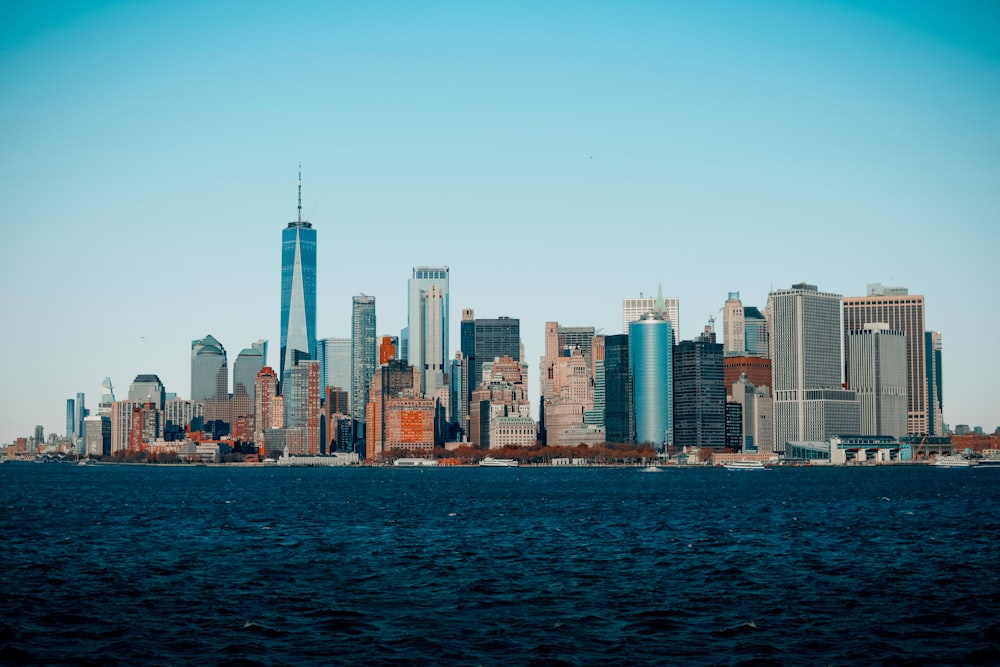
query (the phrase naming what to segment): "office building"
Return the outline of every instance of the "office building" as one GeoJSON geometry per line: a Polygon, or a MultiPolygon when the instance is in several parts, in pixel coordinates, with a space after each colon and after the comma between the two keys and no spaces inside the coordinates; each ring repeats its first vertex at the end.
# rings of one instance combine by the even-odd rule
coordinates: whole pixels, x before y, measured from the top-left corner
{"type": "Polygon", "coordinates": [[[739,292],[730,292],[723,308],[723,343],[725,356],[745,356],[745,342],[743,308],[739,292]]]}
{"type": "Polygon", "coordinates": [[[291,370],[299,360],[315,360],[317,356],[316,322],[317,234],[311,223],[302,219],[301,172],[300,167],[298,191],[298,215],[296,221],[288,223],[282,234],[280,353],[279,376],[283,385],[290,378],[291,370]]]}
{"type": "Polygon", "coordinates": [[[707,326],[702,335],[696,339],[682,342],[673,349],[673,423],[674,445],[678,447],[705,447],[722,451],[726,446],[726,388],[723,382],[723,345],[715,342],[715,334],[707,326]]]}
{"type": "Polygon", "coordinates": [[[377,366],[381,365],[398,358],[397,353],[399,345],[399,338],[396,336],[382,335],[378,348],[378,359],[377,366]]]}
{"type": "Polygon", "coordinates": [[[769,354],[768,329],[767,320],[757,307],[745,306],[743,310],[744,345],[745,353],[749,357],[766,358],[769,354]]]}
{"type": "Polygon", "coordinates": [[[377,369],[372,378],[366,421],[366,446],[365,459],[374,460],[393,450],[430,452],[433,448],[435,431],[435,401],[418,395],[419,371],[402,360],[393,360],[377,369]]]}
{"type": "Polygon", "coordinates": [[[943,404],[941,364],[942,360],[942,340],[940,332],[928,331],[925,334],[925,348],[926,360],[925,364],[927,377],[928,434],[932,436],[944,436],[944,425],[942,408],[943,404]]]}
{"type": "Polygon", "coordinates": [[[744,374],[755,387],[765,386],[770,387],[772,370],[771,360],[765,356],[726,356],[723,361],[724,373],[724,384],[727,390],[744,374]]]}
{"type": "Polygon", "coordinates": [[[76,430],[76,413],[75,400],[71,398],[66,400],[66,437],[70,438],[74,437],[76,430]]]}
{"type": "Polygon", "coordinates": [[[283,410],[276,410],[276,408],[283,408],[283,402],[278,395],[278,376],[270,366],[266,366],[259,371],[255,381],[254,439],[259,448],[264,446],[264,431],[278,429],[284,427],[283,410]]]}
{"type": "Polygon", "coordinates": [[[365,436],[366,406],[369,399],[372,377],[378,367],[377,361],[378,349],[376,345],[376,306],[375,297],[361,294],[353,297],[352,304],[351,369],[351,382],[349,392],[350,414],[357,426],[355,436],[356,440],[363,440],[365,436]]]}
{"type": "Polygon", "coordinates": [[[255,408],[256,379],[258,374],[265,365],[266,341],[260,340],[240,352],[234,363],[232,403],[231,407],[232,423],[232,435],[234,440],[249,442],[253,441],[255,429],[253,424],[255,408]]]}
{"type": "Polygon", "coordinates": [[[485,449],[500,447],[506,445],[529,446],[535,444],[536,432],[533,422],[530,430],[523,418],[530,418],[530,400],[528,396],[527,365],[509,356],[505,355],[482,364],[483,378],[479,386],[473,391],[469,409],[469,441],[473,446],[485,449]],[[494,440],[494,436],[500,436],[500,440],[494,440]]]}
{"type": "Polygon", "coordinates": [[[833,435],[858,432],[859,423],[851,423],[851,414],[859,415],[855,393],[841,389],[840,318],[841,295],[819,291],[815,285],[799,283],[786,290],[771,291],[768,298],[770,342],[770,356],[772,364],[772,393],[774,402],[775,446],[778,453],[785,452],[784,443],[794,441],[826,441],[833,435]]]}
{"type": "Polygon", "coordinates": [[[754,452],[762,454],[774,454],[773,404],[769,386],[754,386],[744,374],[734,382],[729,391],[733,403],[738,403],[741,407],[742,428],[741,451],[754,452]]]}
{"type": "Polygon", "coordinates": [[[81,392],[76,393],[75,408],[75,437],[82,441],[84,437],[84,420],[90,414],[88,409],[85,406],[85,394],[81,392]]]}
{"type": "Polygon", "coordinates": [[[299,431],[302,437],[291,442],[296,442],[295,446],[289,445],[289,455],[320,455],[321,431],[321,413],[320,364],[318,360],[301,360],[291,369],[290,382],[285,394],[285,402],[286,408],[285,431],[299,431]]]}
{"type": "Polygon", "coordinates": [[[112,383],[110,377],[105,377],[101,386],[101,396],[98,411],[98,415],[107,416],[110,418],[111,406],[115,399],[112,383]]]}
{"type": "Polygon", "coordinates": [[[165,401],[165,388],[156,374],[138,374],[130,386],[128,393],[128,401],[135,403],[152,403],[159,409],[163,408],[165,401]]]}
{"type": "Polygon", "coordinates": [[[462,312],[461,329],[460,334],[461,352],[468,365],[469,371],[468,385],[470,393],[463,400],[467,401],[471,399],[471,393],[482,381],[482,364],[504,356],[520,362],[521,343],[520,336],[519,319],[502,316],[491,319],[475,318],[473,309],[465,308],[462,312]]]}
{"type": "Polygon", "coordinates": [[[635,436],[636,443],[650,443],[661,452],[674,443],[673,428],[673,361],[672,350],[675,337],[672,323],[668,320],[662,299],[657,299],[651,310],[639,319],[628,324],[628,349],[632,387],[632,396],[635,436]]]}
{"type": "Polygon", "coordinates": [[[212,335],[208,335],[203,338],[191,342],[191,400],[200,401],[219,400],[228,396],[228,372],[227,355],[223,346],[212,335]]]}
{"type": "Polygon", "coordinates": [[[109,456],[111,453],[111,421],[109,417],[97,415],[95,416],[89,416],[84,419],[85,425],[84,433],[85,451],[85,456],[90,457],[96,457],[109,456]]]}
{"type": "Polygon", "coordinates": [[[325,338],[318,341],[318,352],[321,369],[322,390],[332,387],[338,387],[349,396],[351,385],[351,352],[352,338],[325,338]]]}
{"type": "Polygon", "coordinates": [[[452,357],[449,348],[449,270],[447,266],[435,267],[413,267],[411,278],[408,282],[408,312],[407,327],[401,338],[405,339],[405,361],[416,369],[420,376],[418,391],[428,396],[433,396],[440,387],[446,386],[444,379],[445,363],[452,357]]]}
{"type": "Polygon", "coordinates": [[[183,439],[188,431],[202,431],[204,427],[204,404],[196,401],[175,398],[165,401],[164,409],[164,439],[170,441],[183,439]]]}
{"type": "Polygon", "coordinates": [[[864,330],[865,324],[886,323],[890,330],[903,332],[907,348],[907,370],[908,434],[921,435],[929,433],[928,418],[924,297],[920,295],[910,295],[905,287],[888,287],[877,283],[868,285],[868,295],[863,297],[846,297],[843,303],[843,344],[846,351],[844,364],[845,372],[850,365],[849,350],[846,349],[848,332],[864,330]]]}
{"type": "Polygon", "coordinates": [[[904,333],[893,331],[884,323],[865,324],[863,331],[848,331],[846,348],[849,361],[846,379],[847,387],[856,392],[860,405],[860,429],[856,435],[888,435],[898,439],[907,435],[907,420],[906,343],[904,333]]]}
{"type": "Polygon", "coordinates": [[[658,287],[658,297],[651,297],[627,298],[623,300],[623,332],[627,334],[629,330],[629,324],[640,319],[655,308],[661,313],[661,317],[671,323],[673,335],[673,345],[679,344],[680,327],[679,322],[679,299],[675,297],[662,297],[662,287],[658,287]]]}
{"type": "Polygon", "coordinates": [[[628,334],[604,336],[604,425],[607,443],[626,443],[634,441],[632,410],[632,399],[631,376],[629,357],[628,334]]]}

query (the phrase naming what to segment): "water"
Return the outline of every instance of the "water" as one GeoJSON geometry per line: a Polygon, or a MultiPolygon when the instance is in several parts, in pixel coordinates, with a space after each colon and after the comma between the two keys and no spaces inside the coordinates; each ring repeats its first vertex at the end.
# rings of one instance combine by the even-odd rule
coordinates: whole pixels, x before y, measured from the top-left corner
{"type": "Polygon", "coordinates": [[[635,469],[305,469],[39,464],[0,465],[0,664],[159,664],[250,665],[352,664],[557,665],[634,664],[1000,664],[1000,470],[942,470],[929,467],[791,468],[752,472],[701,469],[645,474],[635,469]]]}

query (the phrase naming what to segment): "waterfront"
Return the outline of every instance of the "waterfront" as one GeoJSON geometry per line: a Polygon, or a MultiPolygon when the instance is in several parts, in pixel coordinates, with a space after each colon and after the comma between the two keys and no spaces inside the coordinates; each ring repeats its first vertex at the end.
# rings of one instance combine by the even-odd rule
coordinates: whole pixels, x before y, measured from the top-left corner
{"type": "Polygon", "coordinates": [[[637,468],[312,468],[14,464],[0,467],[0,548],[4,594],[0,600],[0,662],[30,664],[588,664],[996,664],[1000,659],[1000,594],[998,588],[1000,470],[942,470],[927,466],[777,468],[746,476],[716,468],[668,469],[661,475],[642,475],[637,468]]]}

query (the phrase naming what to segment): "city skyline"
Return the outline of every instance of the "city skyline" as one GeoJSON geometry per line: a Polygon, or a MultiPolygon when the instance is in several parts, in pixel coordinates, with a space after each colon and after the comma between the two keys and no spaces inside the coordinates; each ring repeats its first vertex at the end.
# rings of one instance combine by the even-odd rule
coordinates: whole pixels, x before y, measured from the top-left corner
{"type": "Polygon", "coordinates": [[[8,377],[0,393],[0,444],[31,433],[39,423],[47,433],[64,431],[67,400],[82,392],[93,415],[103,378],[110,377],[121,395],[138,374],[158,374],[167,390],[185,397],[190,383],[190,342],[211,334],[232,354],[263,338],[272,342],[267,364],[279,370],[279,230],[295,216],[297,165],[303,163],[304,214],[323,241],[318,256],[315,338],[350,337],[352,296],[368,293],[377,299],[377,335],[400,335],[407,318],[407,279],[417,266],[449,266],[451,357],[464,307],[484,318],[518,317],[533,398],[547,320],[621,335],[622,300],[662,292],[680,300],[680,341],[695,338],[735,291],[747,307],[763,308],[769,292],[803,281],[846,297],[864,296],[868,283],[904,286],[924,298],[926,330],[941,332],[943,421],[993,429],[1000,423],[990,381],[1000,368],[989,338],[1000,326],[990,251],[1000,237],[1000,105],[998,9],[965,3],[932,8],[889,2],[684,6],[636,3],[622,8],[493,7],[307,6],[300,13],[249,2],[234,16],[231,6],[76,4],[72,8],[28,5],[0,9],[1,133],[0,247],[4,248],[1,341],[8,377]],[[288,49],[286,35],[298,35],[302,49],[288,49]]]}

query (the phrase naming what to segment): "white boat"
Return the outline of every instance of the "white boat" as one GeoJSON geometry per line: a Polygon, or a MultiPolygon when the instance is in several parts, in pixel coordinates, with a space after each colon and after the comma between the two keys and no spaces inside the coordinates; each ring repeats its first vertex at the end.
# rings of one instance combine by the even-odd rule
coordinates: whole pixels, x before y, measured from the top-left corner
{"type": "Polygon", "coordinates": [[[648,465],[641,469],[640,468],[640,472],[649,473],[655,473],[662,472],[661,468],[657,466],[653,465],[648,465]]]}
{"type": "Polygon", "coordinates": [[[434,459],[420,458],[400,458],[393,461],[393,465],[399,467],[435,467],[439,465],[438,461],[434,459]]]}
{"type": "Polygon", "coordinates": [[[970,461],[959,456],[938,456],[932,465],[939,467],[952,468],[968,468],[974,465],[970,461]]]}
{"type": "Polygon", "coordinates": [[[518,461],[511,459],[501,459],[488,456],[479,461],[479,466],[490,467],[516,467],[520,464],[518,461]]]}
{"type": "Polygon", "coordinates": [[[766,469],[762,461],[758,460],[741,460],[739,461],[730,461],[724,464],[724,468],[728,470],[764,470],[766,469]]]}

